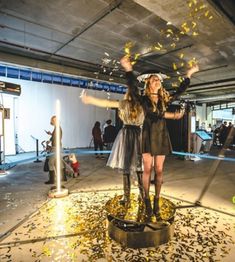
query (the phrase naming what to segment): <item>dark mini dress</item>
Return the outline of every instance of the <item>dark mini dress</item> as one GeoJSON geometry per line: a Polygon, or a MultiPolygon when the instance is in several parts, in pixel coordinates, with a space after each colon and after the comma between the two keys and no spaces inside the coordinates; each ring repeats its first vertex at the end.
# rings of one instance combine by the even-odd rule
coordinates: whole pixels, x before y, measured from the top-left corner
{"type": "MultiPolygon", "coordinates": [[[[160,109],[160,105],[156,103],[156,109],[157,110],[153,111],[153,107],[151,101],[149,97],[145,95],[143,96],[139,95],[139,99],[144,111],[145,115],[142,132],[142,153],[149,153],[153,156],[162,155],[169,155],[172,151],[172,147],[167,127],[165,118],[163,118],[164,112],[160,109]]],[[[134,93],[138,94],[137,82],[135,77],[132,72],[126,72],[126,76],[129,87],[134,93]]],[[[182,93],[186,90],[190,83],[190,78],[185,78],[181,84],[178,89],[172,96],[170,102],[174,100],[182,93]]]]}

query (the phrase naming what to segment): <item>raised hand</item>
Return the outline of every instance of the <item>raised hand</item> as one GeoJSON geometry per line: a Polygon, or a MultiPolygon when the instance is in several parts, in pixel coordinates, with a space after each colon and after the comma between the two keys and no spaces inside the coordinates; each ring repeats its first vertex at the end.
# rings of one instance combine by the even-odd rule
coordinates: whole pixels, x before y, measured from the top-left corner
{"type": "Polygon", "coordinates": [[[132,65],[130,59],[130,57],[129,56],[125,56],[121,58],[120,62],[125,71],[128,72],[133,70],[132,65]]]}
{"type": "Polygon", "coordinates": [[[199,71],[199,66],[196,64],[190,68],[187,72],[187,74],[186,74],[188,78],[192,78],[190,77],[195,73],[199,71]]]}

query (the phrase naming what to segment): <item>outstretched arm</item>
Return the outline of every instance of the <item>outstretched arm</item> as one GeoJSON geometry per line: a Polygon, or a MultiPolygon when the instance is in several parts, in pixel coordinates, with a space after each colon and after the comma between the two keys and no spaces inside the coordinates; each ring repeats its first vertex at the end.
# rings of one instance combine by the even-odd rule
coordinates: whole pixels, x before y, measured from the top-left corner
{"type": "Polygon", "coordinates": [[[182,118],[185,112],[184,108],[183,110],[181,110],[177,112],[165,112],[163,117],[167,119],[170,119],[177,120],[182,118]]]}
{"type": "Polygon", "coordinates": [[[84,93],[81,97],[81,99],[84,104],[88,104],[100,107],[109,108],[118,108],[119,106],[119,101],[104,99],[96,98],[92,96],[89,96],[84,93]]]}
{"type": "Polygon", "coordinates": [[[197,65],[195,65],[189,69],[186,74],[186,77],[183,82],[182,81],[179,87],[175,93],[171,96],[171,98],[170,102],[172,102],[176,99],[184,92],[185,92],[188,87],[189,87],[190,83],[190,79],[193,74],[199,71],[199,66],[197,65]]]}
{"type": "Polygon", "coordinates": [[[186,75],[187,78],[191,78],[191,76],[195,73],[199,71],[199,66],[197,65],[192,66],[187,72],[186,75]]]}
{"type": "Polygon", "coordinates": [[[137,81],[136,77],[133,72],[133,69],[129,56],[125,56],[121,58],[120,62],[126,73],[126,78],[129,91],[132,95],[138,94],[137,83],[137,81]]]}

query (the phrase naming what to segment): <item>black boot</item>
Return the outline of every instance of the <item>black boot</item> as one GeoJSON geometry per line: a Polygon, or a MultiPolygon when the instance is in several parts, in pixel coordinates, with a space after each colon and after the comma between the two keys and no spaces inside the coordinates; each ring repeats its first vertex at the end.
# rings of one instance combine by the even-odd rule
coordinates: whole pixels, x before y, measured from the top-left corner
{"type": "Polygon", "coordinates": [[[153,212],[151,204],[150,198],[144,198],[145,208],[145,213],[148,218],[150,218],[153,214],[153,212]]]}
{"type": "Polygon", "coordinates": [[[130,203],[130,174],[123,174],[123,185],[124,193],[123,198],[124,199],[120,200],[120,204],[122,205],[126,205],[126,204],[130,203]]]}
{"type": "Polygon", "coordinates": [[[44,183],[47,184],[54,184],[55,180],[55,172],[53,171],[49,171],[49,180],[44,183]]]}
{"type": "Polygon", "coordinates": [[[153,211],[155,215],[155,216],[160,217],[160,211],[159,202],[159,198],[156,196],[154,196],[154,206],[153,211]]]}
{"type": "Polygon", "coordinates": [[[144,192],[143,185],[142,176],[142,172],[137,172],[138,185],[139,191],[139,200],[143,201],[144,199],[144,192]]]}

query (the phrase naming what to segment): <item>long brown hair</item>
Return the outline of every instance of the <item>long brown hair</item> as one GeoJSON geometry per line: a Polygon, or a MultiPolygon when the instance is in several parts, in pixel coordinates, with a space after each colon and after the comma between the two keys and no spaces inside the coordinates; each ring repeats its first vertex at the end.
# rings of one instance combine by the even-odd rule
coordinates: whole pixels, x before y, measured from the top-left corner
{"type": "Polygon", "coordinates": [[[128,100],[130,107],[130,118],[132,121],[136,119],[139,114],[141,114],[142,108],[141,103],[140,105],[140,101],[138,97],[128,90],[126,94],[125,95],[125,100],[128,100]]]}

